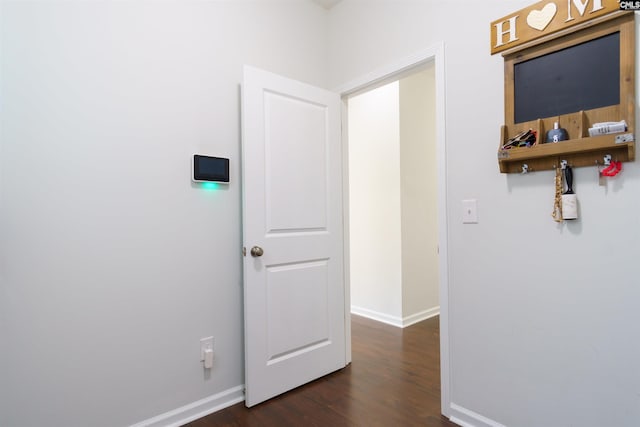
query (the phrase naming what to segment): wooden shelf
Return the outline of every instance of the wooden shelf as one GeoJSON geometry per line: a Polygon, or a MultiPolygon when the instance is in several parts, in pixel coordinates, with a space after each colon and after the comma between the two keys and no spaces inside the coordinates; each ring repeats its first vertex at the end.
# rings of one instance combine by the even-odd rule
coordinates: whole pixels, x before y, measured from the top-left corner
{"type": "Polygon", "coordinates": [[[497,156],[501,173],[521,173],[525,163],[530,171],[552,170],[558,167],[562,160],[566,160],[571,167],[581,167],[603,165],[605,155],[610,155],[613,160],[626,162],[635,160],[635,142],[616,143],[616,136],[627,134],[635,135],[635,106],[636,102],[635,79],[635,13],[617,14],[614,18],[580,30],[553,37],[540,44],[522,49],[515,49],[504,56],[505,64],[505,120],[501,130],[497,156]],[[518,64],[582,44],[615,33],[619,33],[619,103],[581,111],[577,111],[550,117],[544,117],[523,122],[515,123],[515,68],[518,64]],[[501,147],[517,134],[530,129],[537,133],[537,144],[532,147],[512,148],[504,151],[501,147]],[[618,122],[625,119],[627,128],[626,132],[590,137],[589,130],[594,124],[604,122],[618,122]],[[554,128],[555,122],[566,131],[570,139],[555,143],[543,143],[546,139],[547,131],[554,128]]]}
{"type": "Polygon", "coordinates": [[[523,164],[527,164],[529,171],[551,170],[556,168],[562,160],[566,160],[571,167],[578,167],[602,165],[604,156],[610,154],[613,160],[626,162],[635,160],[635,142],[616,143],[615,138],[618,134],[610,134],[598,136],[573,139],[554,143],[538,144],[532,147],[515,148],[498,151],[498,159],[501,173],[521,173],[523,164]]]}

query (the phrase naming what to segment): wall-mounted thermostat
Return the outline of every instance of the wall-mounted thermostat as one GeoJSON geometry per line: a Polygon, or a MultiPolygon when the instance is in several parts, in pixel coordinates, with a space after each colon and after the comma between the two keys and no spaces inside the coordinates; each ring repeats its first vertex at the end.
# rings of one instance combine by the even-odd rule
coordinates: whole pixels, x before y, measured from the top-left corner
{"type": "Polygon", "coordinates": [[[192,161],[192,180],[195,182],[210,182],[229,183],[229,158],[223,158],[199,155],[194,155],[192,161]]]}

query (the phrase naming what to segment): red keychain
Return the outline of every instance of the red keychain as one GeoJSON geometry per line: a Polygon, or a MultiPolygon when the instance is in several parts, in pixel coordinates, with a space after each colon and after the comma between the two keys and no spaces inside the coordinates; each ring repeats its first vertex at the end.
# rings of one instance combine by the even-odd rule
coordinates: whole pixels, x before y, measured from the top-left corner
{"type": "Polygon", "coordinates": [[[615,176],[621,172],[622,170],[622,162],[620,161],[612,161],[610,165],[606,168],[601,171],[601,174],[604,176],[611,177],[615,176]]]}

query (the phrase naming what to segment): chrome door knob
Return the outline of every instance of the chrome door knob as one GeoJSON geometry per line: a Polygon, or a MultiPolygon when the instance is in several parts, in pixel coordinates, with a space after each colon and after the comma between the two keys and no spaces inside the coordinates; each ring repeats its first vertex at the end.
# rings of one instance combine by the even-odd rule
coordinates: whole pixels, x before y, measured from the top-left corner
{"type": "Polygon", "coordinates": [[[250,252],[251,256],[256,257],[260,257],[262,256],[264,252],[262,248],[258,246],[255,246],[251,248],[250,252]]]}

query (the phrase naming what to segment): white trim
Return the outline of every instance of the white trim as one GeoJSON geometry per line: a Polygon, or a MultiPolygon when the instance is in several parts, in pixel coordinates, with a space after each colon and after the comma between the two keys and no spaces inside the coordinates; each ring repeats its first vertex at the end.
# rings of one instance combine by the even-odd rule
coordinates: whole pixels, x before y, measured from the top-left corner
{"type": "Polygon", "coordinates": [[[450,417],[449,407],[451,402],[450,391],[450,362],[449,321],[449,285],[448,228],[447,171],[446,140],[446,83],[445,48],[444,43],[440,43],[435,50],[436,110],[436,135],[438,172],[438,235],[439,273],[440,283],[439,292],[440,314],[440,344],[441,386],[441,411],[443,415],[450,417]]]}
{"type": "Polygon", "coordinates": [[[440,308],[441,307],[438,306],[419,312],[409,316],[404,317],[402,320],[402,327],[404,328],[439,315],[440,313],[440,308]]]}
{"type": "Polygon", "coordinates": [[[399,317],[390,315],[372,310],[360,307],[355,306],[351,306],[351,313],[357,315],[373,320],[397,327],[402,327],[403,319],[399,317]]]}
{"type": "Polygon", "coordinates": [[[244,401],[244,385],[240,385],[227,390],[167,412],[132,425],[129,427],[176,427],[181,426],[215,412],[244,401]]]}
{"type": "Polygon", "coordinates": [[[450,421],[464,427],[505,427],[504,425],[481,415],[451,402],[451,414],[450,421]]]}
{"type": "Polygon", "coordinates": [[[439,315],[440,313],[439,307],[434,307],[403,318],[398,317],[357,306],[351,306],[351,313],[357,315],[393,326],[403,328],[410,326],[419,322],[439,315]]]}
{"type": "MultiPolygon", "coordinates": [[[[438,165],[438,239],[439,251],[440,345],[441,413],[446,416],[450,417],[450,366],[449,325],[448,246],[448,221],[446,151],[446,131],[445,60],[445,43],[440,42],[422,51],[413,54],[371,72],[335,89],[344,99],[348,96],[383,83],[425,63],[435,60],[436,112],[436,145],[438,165]]],[[[343,191],[348,196],[347,170],[343,174],[343,191]]],[[[344,151],[348,146],[347,131],[343,125],[343,137],[344,151]]],[[[345,275],[345,297],[350,291],[349,275],[345,275]]],[[[348,212],[345,208],[343,222],[348,225],[348,212]]],[[[348,298],[346,298],[345,313],[349,312],[348,298]]],[[[345,264],[348,260],[348,254],[345,252],[345,264]]],[[[343,102],[343,109],[346,109],[346,102],[343,102]]],[[[344,157],[343,162],[347,161],[349,157],[344,157]]],[[[347,116],[343,112],[343,120],[347,116]]],[[[348,240],[346,232],[344,238],[348,240]]]]}
{"type": "Polygon", "coordinates": [[[365,89],[369,90],[373,86],[385,82],[390,79],[397,79],[398,75],[403,73],[431,60],[438,57],[439,53],[445,47],[442,42],[431,47],[403,58],[357,78],[333,90],[343,96],[351,95],[365,89]]]}
{"type": "Polygon", "coordinates": [[[350,232],[350,225],[348,219],[350,217],[349,206],[349,199],[350,195],[349,186],[349,177],[348,168],[349,162],[348,137],[348,127],[344,125],[348,122],[348,101],[346,97],[341,97],[341,133],[342,155],[342,170],[343,212],[343,217],[342,221],[343,229],[343,273],[344,277],[345,325],[345,360],[346,364],[350,364],[352,360],[351,325],[350,312],[349,308],[351,305],[350,280],[350,242],[349,238],[350,232]]]}

